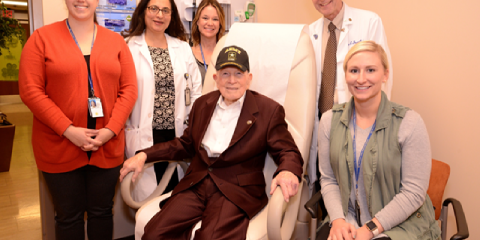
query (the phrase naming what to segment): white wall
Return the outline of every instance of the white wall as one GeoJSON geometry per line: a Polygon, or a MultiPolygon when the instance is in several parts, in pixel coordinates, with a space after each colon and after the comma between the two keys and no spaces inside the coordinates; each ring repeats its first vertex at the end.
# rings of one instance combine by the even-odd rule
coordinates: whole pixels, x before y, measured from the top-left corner
{"type": "Polygon", "coordinates": [[[63,20],[63,19],[67,18],[68,14],[68,12],[65,4],[65,0],[43,0],[43,24],[46,25],[50,24],[54,22],[63,20]]]}

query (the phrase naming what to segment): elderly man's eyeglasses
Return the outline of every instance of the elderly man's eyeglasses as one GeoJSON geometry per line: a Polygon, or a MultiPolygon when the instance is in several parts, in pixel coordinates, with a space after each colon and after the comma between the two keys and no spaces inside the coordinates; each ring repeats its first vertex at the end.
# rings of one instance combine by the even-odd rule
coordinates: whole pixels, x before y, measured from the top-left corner
{"type": "Polygon", "coordinates": [[[159,7],[155,6],[149,6],[151,7],[147,7],[150,13],[154,15],[158,14],[159,11],[161,11],[163,15],[169,15],[171,14],[171,10],[168,8],[164,8],[160,9],[159,7]]]}

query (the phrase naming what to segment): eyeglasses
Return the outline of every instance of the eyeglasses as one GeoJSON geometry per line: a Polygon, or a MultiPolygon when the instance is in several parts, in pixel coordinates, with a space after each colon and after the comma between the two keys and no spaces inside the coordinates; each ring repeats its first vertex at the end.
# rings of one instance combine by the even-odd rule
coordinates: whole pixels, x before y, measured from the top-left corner
{"type": "Polygon", "coordinates": [[[171,14],[171,10],[168,8],[164,8],[160,9],[159,7],[155,6],[149,6],[151,7],[146,7],[148,8],[150,13],[154,15],[158,14],[159,11],[161,11],[163,15],[167,15],[166,16],[171,14]]]}

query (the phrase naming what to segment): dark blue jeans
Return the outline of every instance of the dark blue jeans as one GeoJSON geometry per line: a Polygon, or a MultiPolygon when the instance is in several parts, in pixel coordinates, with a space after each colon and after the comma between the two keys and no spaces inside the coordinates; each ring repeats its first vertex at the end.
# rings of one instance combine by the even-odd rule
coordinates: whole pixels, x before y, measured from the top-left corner
{"type": "Polygon", "coordinates": [[[119,175],[119,171],[122,165],[114,168],[107,169],[103,169],[89,165],[69,172],[61,173],[49,173],[43,172],[44,178],[51,193],[56,214],[55,219],[55,232],[57,240],[85,240],[84,215],[86,211],[87,214],[87,233],[89,240],[101,240],[113,238],[113,216],[112,211],[115,188],[119,175]]]}

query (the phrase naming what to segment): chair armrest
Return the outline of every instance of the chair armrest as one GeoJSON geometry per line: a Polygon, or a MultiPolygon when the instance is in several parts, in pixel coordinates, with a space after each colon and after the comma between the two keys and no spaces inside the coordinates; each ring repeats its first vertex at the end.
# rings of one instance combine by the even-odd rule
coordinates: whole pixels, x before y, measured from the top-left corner
{"type": "Polygon", "coordinates": [[[304,207],[309,212],[313,219],[314,218],[318,218],[316,209],[318,204],[318,203],[322,197],[321,191],[319,191],[313,195],[306,203],[304,207]]]}
{"type": "Polygon", "coordinates": [[[281,188],[279,186],[275,189],[274,193],[270,199],[268,204],[267,225],[267,231],[268,239],[282,239],[281,235],[281,229],[283,217],[286,209],[286,205],[281,188]]]}
{"type": "Polygon", "coordinates": [[[297,194],[294,196],[290,197],[288,204],[284,199],[283,193],[280,186],[277,186],[267,206],[268,207],[267,218],[267,235],[268,239],[292,239],[295,229],[299,212],[300,205],[303,187],[306,186],[304,181],[300,182],[297,194]]]}
{"type": "MultiPolygon", "coordinates": [[[[177,161],[160,160],[155,162],[170,162],[160,182],[156,188],[152,193],[152,194],[142,201],[138,202],[133,199],[131,193],[132,195],[132,187],[131,187],[133,172],[130,172],[126,175],[121,184],[121,195],[125,203],[129,206],[134,209],[139,209],[143,205],[154,198],[160,196],[164,191],[169,182],[178,163],[177,161]]],[[[154,162],[146,164],[143,169],[145,169],[153,165],[154,162]]]]}
{"type": "MultiPolygon", "coordinates": [[[[443,201],[442,207],[447,211],[448,211],[448,205],[451,204],[453,208],[457,227],[457,233],[453,235],[450,239],[452,240],[456,240],[465,239],[469,237],[469,234],[468,227],[464,212],[461,203],[457,200],[453,198],[449,198],[443,201]]],[[[442,235],[444,230],[443,227],[443,222],[442,224],[442,235]]],[[[446,218],[442,220],[446,222],[446,218]]]]}

